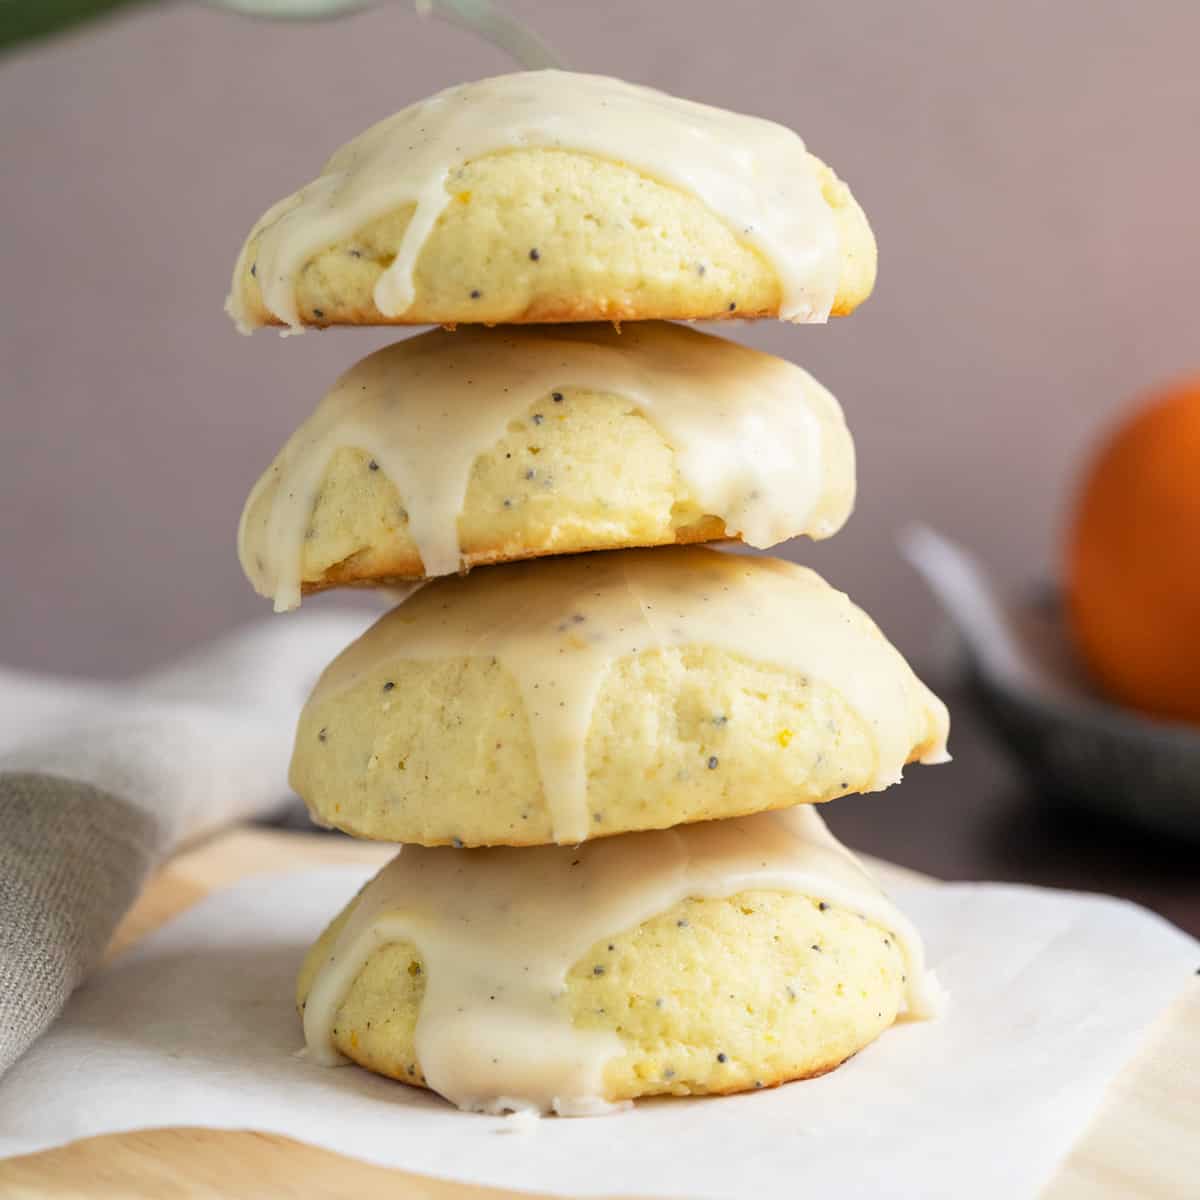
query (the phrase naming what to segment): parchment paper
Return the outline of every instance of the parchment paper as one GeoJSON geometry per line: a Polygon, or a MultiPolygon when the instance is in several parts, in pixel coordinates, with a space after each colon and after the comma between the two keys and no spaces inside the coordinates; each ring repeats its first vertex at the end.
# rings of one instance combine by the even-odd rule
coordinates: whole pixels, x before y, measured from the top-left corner
{"type": "Polygon", "coordinates": [[[631,1112],[606,1118],[524,1121],[460,1113],[436,1097],[350,1067],[325,1069],[296,1056],[302,1039],[292,1000],[295,973],[307,946],[370,873],[362,868],[332,867],[245,881],[200,903],[83,985],[59,1022],[0,1083],[0,1155],[31,1152],[90,1135],[149,1127],[200,1126],[275,1132],[378,1163],[469,1182],[586,1196],[739,1197],[855,1196],[1010,1200],[1035,1195],[1086,1125],[1110,1081],[1134,1052],[1145,1031],[1200,964],[1200,944],[1152,914],[1115,899],[1005,885],[935,885],[906,889],[896,897],[926,935],[931,963],[951,996],[948,1012],[936,1022],[898,1025],[836,1072],[816,1080],[730,1098],[642,1101],[631,1112]]]}

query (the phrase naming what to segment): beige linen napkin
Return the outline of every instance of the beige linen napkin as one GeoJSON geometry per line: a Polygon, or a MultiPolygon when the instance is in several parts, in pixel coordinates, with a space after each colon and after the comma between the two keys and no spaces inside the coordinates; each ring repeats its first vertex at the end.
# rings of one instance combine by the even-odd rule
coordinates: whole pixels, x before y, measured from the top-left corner
{"type": "Polygon", "coordinates": [[[76,986],[99,959],[117,923],[132,904],[153,867],[180,844],[237,820],[264,814],[286,803],[286,773],[296,715],[319,670],[366,625],[365,614],[345,611],[301,615],[257,624],[152,674],[115,686],[0,669],[0,1075],[51,1024],[76,986]]]}

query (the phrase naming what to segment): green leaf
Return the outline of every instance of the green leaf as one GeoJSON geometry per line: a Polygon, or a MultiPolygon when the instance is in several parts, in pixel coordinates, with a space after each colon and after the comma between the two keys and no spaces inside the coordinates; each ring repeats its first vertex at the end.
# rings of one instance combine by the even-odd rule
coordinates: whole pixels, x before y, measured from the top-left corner
{"type": "Polygon", "coordinates": [[[144,4],[147,0],[0,0],[0,52],[11,50],[20,44],[66,30],[80,23],[138,4],[144,4]]]}

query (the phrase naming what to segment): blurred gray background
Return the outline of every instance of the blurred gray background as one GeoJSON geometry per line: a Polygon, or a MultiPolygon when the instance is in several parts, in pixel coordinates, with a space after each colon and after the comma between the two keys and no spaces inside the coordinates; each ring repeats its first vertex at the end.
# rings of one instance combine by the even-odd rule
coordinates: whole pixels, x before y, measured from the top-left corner
{"type": "MultiPolygon", "coordinates": [[[[1200,363],[1195,283],[1200,273],[1200,71],[1200,5],[1193,0],[1018,0],[1005,4],[847,0],[833,6],[773,0],[576,3],[512,0],[511,6],[580,69],[610,73],[790,124],[854,186],[882,245],[879,290],[858,316],[821,329],[760,325],[735,334],[805,364],[842,399],[859,447],[860,499],[856,517],[833,543],[787,547],[844,587],[913,655],[926,649],[934,609],[893,548],[897,529],[920,518],[973,545],[1010,586],[1052,570],[1073,478],[1091,440],[1139,390],[1200,363]]],[[[268,609],[241,578],[234,550],[236,520],[249,485],[336,375],[391,334],[344,330],[287,339],[236,336],[221,308],[233,259],[250,224],[267,205],[314,174],[330,150],[368,124],[439,87],[512,68],[498,52],[397,2],[353,19],[301,28],[254,22],[183,3],[145,9],[0,61],[0,253],[5,291],[0,337],[0,659],[16,666],[124,675],[268,609]]]]}

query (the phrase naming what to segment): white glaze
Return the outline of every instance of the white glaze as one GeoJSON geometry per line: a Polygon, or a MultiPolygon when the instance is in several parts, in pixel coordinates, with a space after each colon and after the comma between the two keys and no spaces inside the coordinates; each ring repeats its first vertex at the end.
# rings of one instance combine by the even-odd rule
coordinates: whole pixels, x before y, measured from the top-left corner
{"type": "MultiPolygon", "coordinates": [[[[804,144],[795,133],[773,122],[715,108],[607,77],[545,69],[506,75],[451,87],[376,124],[335,153],[317,179],[270,209],[256,226],[255,272],[265,308],[289,327],[301,326],[294,292],[299,272],[318,252],[347,239],[376,218],[412,203],[416,208],[393,261],[377,281],[373,300],[383,316],[401,317],[413,302],[413,270],[425,241],[450,199],[446,178],[466,162],[506,150],[540,147],[575,151],[629,165],[644,174],[695,195],[772,264],[782,286],[781,318],[797,322],[826,321],[835,297],[840,273],[839,241],[832,213],[824,199],[804,144]]],[[[239,259],[227,309],[244,333],[252,326],[240,294],[249,244],[239,259]]]]}
{"type": "Polygon", "coordinates": [[[429,1086],[462,1108],[494,1112],[525,1109],[573,1116],[605,1111],[605,1065],[624,1051],[617,1033],[577,1030],[571,1023],[564,998],[568,971],[596,942],[632,929],[688,898],[722,898],[755,889],[800,894],[856,912],[895,935],[906,961],[907,1013],[914,1018],[933,1016],[942,1000],[935,980],[925,969],[922,942],[913,928],[808,805],[797,809],[601,840],[583,846],[461,851],[408,846],[368,884],[314,980],[303,1014],[308,1054],[327,1065],[343,1062],[332,1037],[338,1010],[371,954],[391,942],[413,942],[427,982],[415,1034],[415,1051],[429,1086]]]}
{"type": "Polygon", "coordinates": [[[242,566],[258,591],[274,598],[277,612],[300,604],[303,540],[328,463],[339,449],[352,446],[368,454],[396,486],[427,575],[449,574],[461,569],[458,523],[474,462],[501,439],[512,421],[526,417],[536,403],[545,399],[544,418],[554,419],[553,390],[577,388],[623,395],[656,427],[674,450],[679,475],[705,513],[724,519],[727,533],[764,548],[795,535],[830,536],[844,522],[853,503],[854,449],[838,403],[815,379],[791,362],[676,325],[651,322],[627,325],[620,334],[608,325],[553,326],[527,329],[432,331],[374,353],[347,372],[288,442],[248,499],[238,537],[242,566]],[[263,529],[250,530],[250,515],[264,489],[275,486],[263,529]]]}
{"type": "Polygon", "coordinates": [[[421,958],[427,983],[415,1033],[415,1051],[429,1086],[462,1108],[494,1112],[517,1109],[580,1115],[608,1110],[603,1082],[605,1066],[624,1051],[616,1033],[575,1029],[565,1000],[568,971],[596,942],[635,928],[687,898],[724,898],[754,889],[795,893],[858,913],[894,934],[906,960],[907,1013],[912,1017],[932,1017],[940,1004],[940,991],[925,967],[921,938],[810,807],[606,839],[579,847],[465,850],[406,847],[365,889],[313,982],[303,1013],[309,1055],[327,1065],[345,1061],[332,1044],[337,1013],[358,974],[376,949],[391,942],[412,942],[421,958]]]}
{"type": "Polygon", "coordinates": [[[516,679],[524,702],[556,843],[571,844],[587,839],[591,828],[587,799],[586,744],[596,698],[609,667],[622,658],[661,647],[712,646],[757,663],[776,665],[833,688],[863,721],[875,745],[875,768],[867,791],[895,783],[914,748],[922,748],[922,762],[946,761],[947,711],[861,610],[809,569],[779,560],[726,553],[699,547],[668,547],[589,554],[511,564],[429,584],[378,622],[328,666],[308,703],[325,705],[366,678],[375,679],[397,662],[493,657],[516,679]]]}

